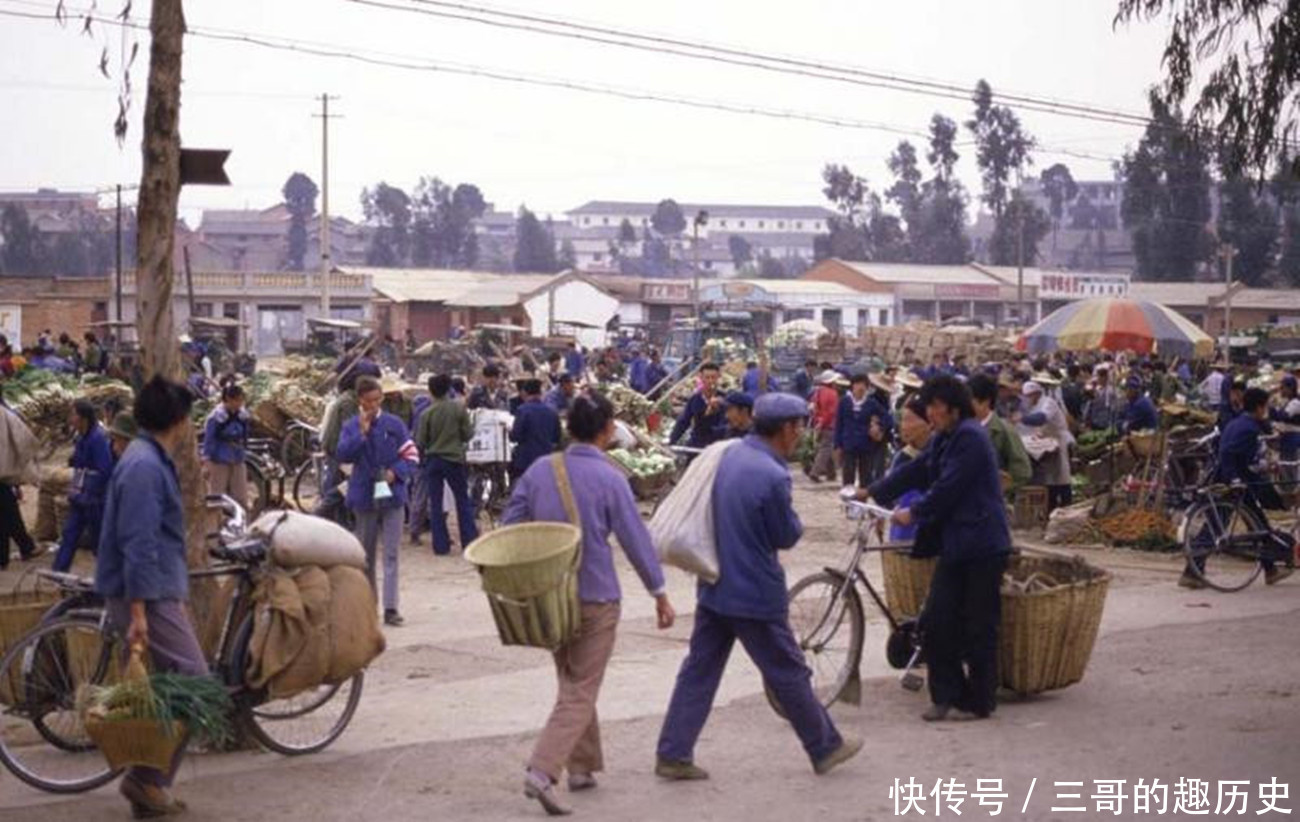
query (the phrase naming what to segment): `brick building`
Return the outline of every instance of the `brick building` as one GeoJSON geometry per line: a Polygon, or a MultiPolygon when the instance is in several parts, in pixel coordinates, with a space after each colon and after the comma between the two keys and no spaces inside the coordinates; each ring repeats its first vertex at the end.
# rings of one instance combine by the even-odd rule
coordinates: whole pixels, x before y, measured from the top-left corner
{"type": "Polygon", "coordinates": [[[63,332],[79,337],[95,322],[109,319],[109,303],[112,285],[109,278],[72,278],[0,277],[0,331],[14,344],[31,345],[45,328],[57,335],[63,332]]]}

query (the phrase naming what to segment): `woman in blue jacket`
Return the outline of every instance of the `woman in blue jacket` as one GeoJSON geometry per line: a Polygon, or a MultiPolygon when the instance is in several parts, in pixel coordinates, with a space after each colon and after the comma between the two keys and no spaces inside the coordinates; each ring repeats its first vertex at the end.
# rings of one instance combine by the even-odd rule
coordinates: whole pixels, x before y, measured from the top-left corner
{"type": "Polygon", "coordinates": [[[77,434],[76,443],[69,464],[74,471],[69,510],[53,566],[53,571],[64,572],[70,570],[80,538],[87,530],[91,534],[91,546],[97,545],[103,513],[104,498],[114,462],[108,437],[98,420],[96,410],[90,401],[82,399],[75,402],[73,408],[73,425],[77,434]]]}
{"type": "Polygon", "coordinates": [[[244,461],[247,441],[250,431],[250,415],[244,407],[245,396],[242,387],[232,382],[222,387],[220,404],[209,415],[205,427],[202,454],[208,476],[209,494],[228,495],[243,507],[247,507],[247,476],[244,461]]]}
{"type": "Polygon", "coordinates": [[[356,384],[359,413],[344,423],[336,452],[341,463],[352,463],[353,469],[348,481],[346,503],[355,515],[355,533],[365,549],[368,575],[373,589],[376,585],[376,562],[377,544],[382,538],[384,553],[384,578],[383,599],[385,624],[399,627],[404,621],[399,612],[398,573],[398,555],[409,485],[418,470],[418,451],[406,427],[397,416],[382,411],[383,394],[379,382],[371,377],[361,377],[356,384]]]}
{"type": "Polygon", "coordinates": [[[926,382],[920,396],[936,435],[923,453],[870,487],[871,497],[888,506],[909,491],[918,489],[924,493],[907,507],[895,509],[893,520],[900,526],[920,525],[927,533],[926,544],[938,549],[938,559],[922,621],[932,707],[922,717],[928,721],[945,720],[953,710],[986,719],[994,710],[997,684],[997,631],[1000,619],[1000,585],[1012,544],[1000,489],[998,459],[986,431],[975,419],[969,389],[952,375],[941,375],[926,382]]]}
{"type": "Polygon", "coordinates": [[[834,446],[841,459],[844,487],[865,487],[876,478],[883,465],[882,457],[892,434],[893,420],[887,406],[881,404],[875,396],[868,393],[868,378],[864,373],[851,377],[850,390],[841,400],[835,419],[834,446]]]}

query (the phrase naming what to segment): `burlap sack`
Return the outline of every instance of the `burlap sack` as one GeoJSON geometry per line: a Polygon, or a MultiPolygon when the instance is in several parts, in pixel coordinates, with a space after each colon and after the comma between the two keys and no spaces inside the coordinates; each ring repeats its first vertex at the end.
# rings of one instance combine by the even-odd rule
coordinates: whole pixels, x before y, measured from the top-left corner
{"type": "Polygon", "coordinates": [[[386,642],[380,626],[375,595],[364,573],[354,568],[339,566],[328,571],[332,594],[329,619],[332,644],[327,682],[334,683],[345,681],[366,667],[385,650],[386,642]]]}
{"type": "Polygon", "coordinates": [[[253,597],[256,605],[253,635],[250,645],[250,664],[246,678],[247,685],[254,688],[265,687],[272,698],[287,698],[325,682],[329,670],[331,651],[330,628],[331,589],[329,577],[321,568],[308,567],[289,571],[272,571],[263,581],[253,597]]]}

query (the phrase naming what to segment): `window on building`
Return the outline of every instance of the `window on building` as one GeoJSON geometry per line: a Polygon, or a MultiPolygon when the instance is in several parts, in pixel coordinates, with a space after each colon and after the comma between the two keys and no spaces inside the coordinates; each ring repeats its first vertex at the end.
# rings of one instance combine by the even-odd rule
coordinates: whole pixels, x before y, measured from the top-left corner
{"type": "Polygon", "coordinates": [[[739,227],[742,228],[742,229],[746,227],[746,222],[742,220],[740,221],[739,222],[739,227]]]}
{"type": "Polygon", "coordinates": [[[601,262],[605,255],[601,252],[594,252],[592,256],[594,262],[601,262]]]}
{"type": "Polygon", "coordinates": [[[240,304],[228,302],[223,304],[223,316],[232,319],[240,319],[240,304]]]}
{"type": "Polygon", "coordinates": [[[879,315],[878,325],[883,327],[889,325],[889,310],[883,308],[879,310],[879,315]]]}
{"type": "Polygon", "coordinates": [[[583,220],[583,224],[586,225],[590,225],[590,217],[584,217],[583,220]]]}
{"type": "Polygon", "coordinates": [[[783,313],[785,322],[800,319],[815,320],[815,310],[811,309],[786,309],[783,313]]]}
{"type": "Polygon", "coordinates": [[[761,229],[765,228],[765,221],[759,221],[757,225],[758,228],[761,229]]]}
{"type": "Polygon", "coordinates": [[[199,302],[194,304],[194,316],[209,318],[213,317],[213,304],[209,302],[199,302]]]}
{"type": "Polygon", "coordinates": [[[842,309],[823,309],[821,323],[825,326],[827,330],[833,334],[839,334],[842,327],[842,309]]]}
{"type": "Polygon", "coordinates": [[[803,222],[799,221],[795,223],[795,228],[801,230],[803,227],[803,222]]]}
{"type": "Polygon", "coordinates": [[[785,222],[780,220],[777,224],[777,228],[780,229],[784,229],[785,227],[785,222]]]}
{"type": "Polygon", "coordinates": [[[720,220],[719,225],[722,229],[727,227],[727,222],[724,218],[724,220],[720,220]]]}
{"type": "Polygon", "coordinates": [[[858,309],[857,315],[858,317],[857,324],[860,329],[871,325],[871,309],[858,309]]]}
{"type": "Polygon", "coordinates": [[[610,221],[608,217],[604,217],[606,218],[602,218],[602,224],[608,226],[610,222],[610,221]]]}

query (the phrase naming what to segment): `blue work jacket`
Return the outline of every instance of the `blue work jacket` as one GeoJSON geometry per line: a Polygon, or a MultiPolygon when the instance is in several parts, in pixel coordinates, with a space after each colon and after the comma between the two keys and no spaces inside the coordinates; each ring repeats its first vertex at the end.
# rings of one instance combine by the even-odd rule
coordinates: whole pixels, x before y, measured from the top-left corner
{"type": "Polygon", "coordinates": [[[751,434],[732,447],[721,457],[712,491],[712,504],[720,574],[717,583],[700,582],[698,588],[699,605],[724,616],[772,621],[785,619],[788,612],[788,596],[785,573],[778,558],[778,551],[792,548],[802,536],[803,526],[792,504],[792,483],[787,465],[762,438],[751,434]]]}
{"type": "Polygon", "coordinates": [[[840,401],[835,420],[834,447],[848,452],[857,453],[866,452],[878,447],[885,447],[891,438],[893,427],[893,419],[887,407],[881,403],[874,395],[868,394],[861,405],[855,409],[852,394],[846,394],[840,401]],[[882,440],[877,442],[869,437],[870,420],[876,418],[883,435],[882,440]]]}
{"type": "Polygon", "coordinates": [[[511,457],[511,469],[520,475],[529,468],[534,461],[557,450],[561,439],[561,428],[560,419],[556,410],[538,400],[524,402],[518,409],[510,433],[510,441],[516,444],[511,457]]]}
{"type": "Polygon", "coordinates": [[[719,403],[716,412],[707,413],[708,401],[701,392],[696,391],[689,399],[682,413],[677,420],[670,435],[670,444],[677,444],[688,429],[690,433],[686,446],[694,448],[703,448],[723,438],[726,427],[724,403],[719,403]]]}
{"type": "Polygon", "coordinates": [[[246,444],[251,429],[248,412],[242,408],[237,415],[231,416],[223,405],[218,405],[209,415],[205,427],[202,456],[206,462],[230,465],[237,465],[244,461],[246,444]]]}
{"type": "Polygon", "coordinates": [[[113,472],[107,490],[97,553],[95,582],[97,592],[107,598],[150,601],[187,598],[188,576],[182,503],[177,473],[173,462],[156,440],[145,433],[130,443],[113,472]]]}
{"type": "Polygon", "coordinates": [[[1241,481],[1250,484],[1258,484],[1266,481],[1255,470],[1260,454],[1260,437],[1265,431],[1266,424],[1245,413],[1241,413],[1230,421],[1220,435],[1219,458],[1215,476],[1217,482],[1241,481]]]}
{"type": "Polygon", "coordinates": [[[1159,425],[1158,412],[1152,400],[1147,395],[1143,395],[1128,404],[1124,413],[1123,424],[1125,432],[1129,432],[1158,429],[1159,425]]]}
{"type": "Polygon", "coordinates": [[[1009,553],[1011,540],[1000,488],[998,460],[989,436],[978,420],[965,419],[952,432],[938,434],[917,458],[895,469],[870,487],[870,496],[883,505],[891,505],[908,491],[919,490],[924,494],[909,506],[917,524],[938,537],[941,545],[941,557],[951,560],[974,559],[1009,553]]]}
{"type": "Polygon", "coordinates": [[[403,507],[407,503],[409,482],[418,470],[418,451],[405,425],[393,414],[381,412],[376,418],[369,432],[363,437],[360,426],[360,416],[355,416],[344,424],[339,440],[337,455],[340,463],[352,463],[352,472],[349,476],[346,503],[353,511],[367,511],[403,507]],[[384,480],[384,470],[393,470],[397,480],[390,484],[391,497],[375,500],[376,483],[384,480]]]}
{"type": "Polygon", "coordinates": [[[85,434],[78,437],[68,465],[75,470],[80,481],[69,500],[74,504],[85,507],[98,507],[103,505],[113,467],[113,457],[108,437],[103,428],[96,421],[85,434]]]}

